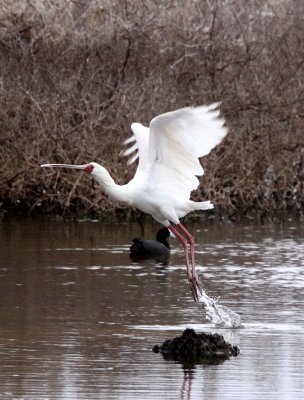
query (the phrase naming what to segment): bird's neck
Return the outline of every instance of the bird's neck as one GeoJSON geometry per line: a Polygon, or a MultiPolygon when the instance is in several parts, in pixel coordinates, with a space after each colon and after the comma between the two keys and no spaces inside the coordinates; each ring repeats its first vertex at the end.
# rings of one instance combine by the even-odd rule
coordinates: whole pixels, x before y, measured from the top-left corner
{"type": "Polygon", "coordinates": [[[125,189],[125,185],[120,185],[116,184],[106,169],[103,169],[99,175],[94,177],[101,187],[106,194],[110,197],[120,202],[127,203],[129,203],[129,199],[125,189]]]}

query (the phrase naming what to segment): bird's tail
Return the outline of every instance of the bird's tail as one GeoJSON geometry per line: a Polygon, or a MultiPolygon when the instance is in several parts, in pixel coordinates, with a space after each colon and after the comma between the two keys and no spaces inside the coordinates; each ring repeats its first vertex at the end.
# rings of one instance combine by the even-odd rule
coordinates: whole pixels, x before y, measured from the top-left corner
{"type": "Polygon", "coordinates": [[[193,211],[196,210],[204,210],[213,209],[214,207],[214,205],[209,201],[195,202],[191,201],[191,206],[193,211]]]}

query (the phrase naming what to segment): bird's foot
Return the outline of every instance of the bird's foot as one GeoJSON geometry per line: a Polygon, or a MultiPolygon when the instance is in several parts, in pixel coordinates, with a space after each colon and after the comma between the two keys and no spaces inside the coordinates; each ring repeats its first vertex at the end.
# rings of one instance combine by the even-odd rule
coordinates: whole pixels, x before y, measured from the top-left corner
{"type": "Polygon", "coordinates": [[[191,277],[190,279],[189,277],[189,283],[194,301],[196,302],[198,301],[201,294],[202,294],[202,289],[199,281],[196,276],[195,278],[191,277]]]}
{"type": "Polygon", "coordinates": [[[199,301],[199,299],[203,292],[201,283],[197,274],[195,268],[187,266],[187,275],[189,284],[191,289],[192,295],[194,299],[195,302],[199,301]]]}

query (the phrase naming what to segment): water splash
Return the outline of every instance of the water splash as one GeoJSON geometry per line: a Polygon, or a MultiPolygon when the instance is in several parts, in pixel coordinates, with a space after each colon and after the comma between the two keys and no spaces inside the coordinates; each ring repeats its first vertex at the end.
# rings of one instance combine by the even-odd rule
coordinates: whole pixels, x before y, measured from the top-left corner
{"type": "Polygon", "coordinates": [[[242,326],[241,322],[241,318],[238,314],[231,310],[227,307],[219,304],[218,300],[215,300],[209,297],[203,289],[199,298],[199,302],[204,304],[206,309],[207,316],[206,317],[210,322],[214,323],[217,327],[226,328],[238,328],[242,326]]]}

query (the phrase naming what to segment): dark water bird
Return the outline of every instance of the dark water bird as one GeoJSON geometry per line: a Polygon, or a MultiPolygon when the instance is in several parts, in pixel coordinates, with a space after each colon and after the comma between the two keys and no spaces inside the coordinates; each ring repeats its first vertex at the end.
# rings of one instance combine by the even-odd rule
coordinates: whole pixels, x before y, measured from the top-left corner
{"type": "Polygon", "coordinates": [[[135,237],[132,241],[133,242],[130,248],[130,258],[133,260],[138,260],[153,259],[157,260],[164,261],[168,259],[170,255],[170,248],[169,244],[167,240],[170,236],[170,232],[167,227],[162,227],[164,228],[159,229],[156,235],[156,240],[143,240],[135,237]]]}
{"type": "Polygon", "coordinates": [[[198,158],[209,154],[212,149],[221,142],[228,130],[224,125],[224,119],[220,118],[219,103],[215,103],[207,106],[189,107],[180,109],[157,116],[151,120],[149,128],[135,122],[131,126],[134,135],[125,142],[125,144],[135,143],[123,153],[127,156],[135,152],[129,161],[129,165],[138,158],[138,165],[134,178],[128,183],[124,185],[116,184],[106,169],[102,166],[94,162],[82,165],[58,164],[45,164],[41,167],[69,168],[83,170],[92,176],[100,185],[103,191],[107,193],[111,198],[138,208],[140,210],[151,215],[154,219],[166,227],[181,241],[185,257],[188,279],[194,300],[198,300],[202,290],[195,266],[194,238],[181,223],[180,219],[192,211],[213,209],[213,204],[209,201],[193,202],[190,198],[190,192],[198,188],[199,182],[197,176],[201,176],[205,173],[198,158]]]}

